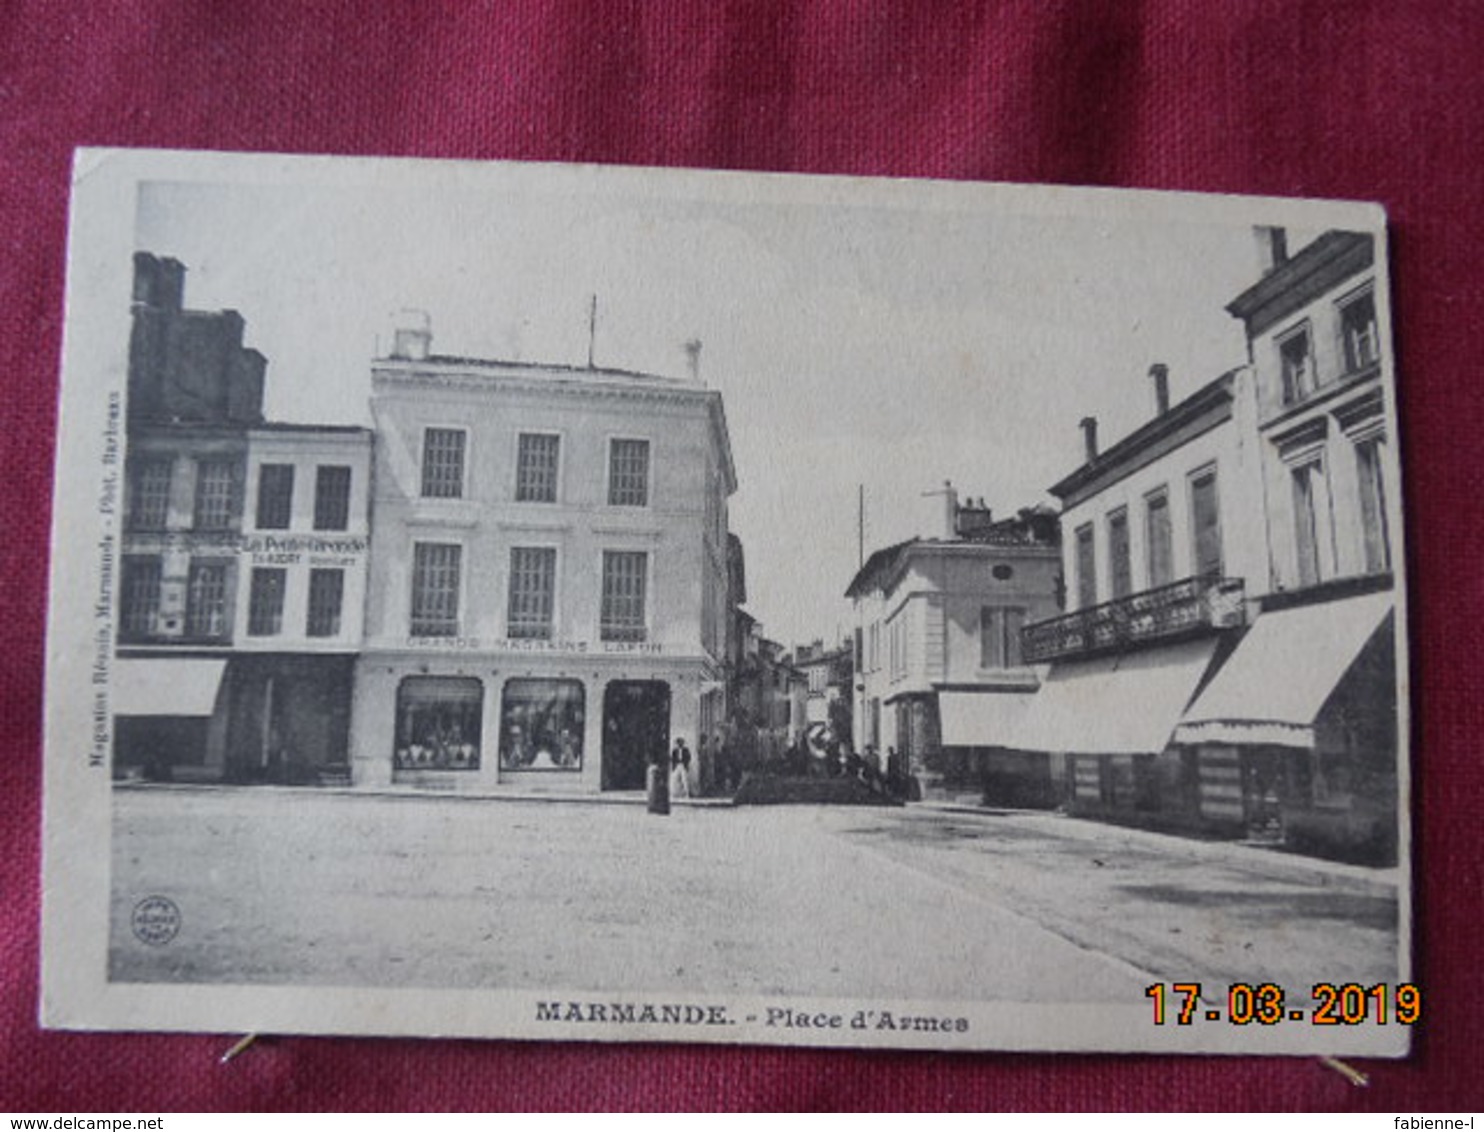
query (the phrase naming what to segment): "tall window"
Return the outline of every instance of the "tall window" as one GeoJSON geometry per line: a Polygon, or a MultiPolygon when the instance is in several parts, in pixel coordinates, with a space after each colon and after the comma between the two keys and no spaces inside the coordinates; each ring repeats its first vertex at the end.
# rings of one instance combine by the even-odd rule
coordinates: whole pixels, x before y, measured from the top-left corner
{"type": "Polygon", "coordinates": [[[394,766],[397,770],[475,770],[479,768],[482,731],[483,684],[477,679],[453,677],[408,677],[401,682],[397,694],[394,766]]]}
{"type": "Polygon", "coordinates": [[[993,607],[982,607],[980,623],[980,667],[986,669],[1010,668],[1019,667],[1023,664],[1020,646],[1020,631],[1024,624],[1025,610],[1021,608],[993,607]]]}
{"type": "Polygon", "coordinates": [[[343,596],[344,571],[340,569],[317,568],[310,570],[306,635],[310,637],[335,637],[341,632],[341,611],[343,596]]]}
{"type": "Polygon", "coordinates": [[[1146,497],[1146,529],[1148,549],[1148,570],[1150,587],[1162,586],[1174,581],[1172,525],[1167,491],[1162,489],[1146,497]]]}
{"type": "Polygon", "coordinates": [[[1357,442],[1355,447],[1366,572],[1381,573],[1389,570],[1391,566],[1383,474],[1384,436],[1379,435],[1357,442]]]}
{"type": "Polygon", "coordinates": [[[194,526],[201,530],[220,530],[231,527],[234,500],[235,464],[229,460],[203,460],[198,463],[194,516],[194,526]]]}
{"type": "Polygon", "coordinates": [[[167,523],[173,462],[169,457],[141,459],[134,467],[130,513],[131,526],[138,529],[153,530],[163,529],[167,523]]]}
{"type": "Polygon", "coordinates": [[[123,560],[122,575],[120,625],[122,633],[133,636],[146,636],[154,633],[159,609],[162,572],[160,559],[152,557],[130,557],[123,560]]]}
{"type": "Polygon", "coordinates": [[[514,547],[511,552],[511,563],[507,625],[507,633],[510,638],[551,639],[554,608],[556,553],[554,548],[514,547]]]}
{"type": "Polygon", "coordinates": [[[463,494],[466,436],[463,430],[453,429],[429,428],[424,430],[421,493],[425,498],[461,498],[463,494]]]}
{"type": "Polygon", "coordinates": [[[582,765],[585,711],[585,693],[581,681],[566,679],[513,679],[506,682],[503,688],[500,741],[500,763],[502,768],[513,770],[580,770],[582,765]]]}
{"type": "Polygon", "coordinates": [[[314,510],[314,530],[319,531],[344,531],[348,528],[351,478],[352,469],[348,466],[322,465],[317,468],[314,510]]]}
{"type": "Polygon", "coordinates": [[[1308,326],[1303,326],[1287,335],[1278,342],[1284,402],[1290,404],[1303,400],[1315,390],[1316,382],[1310,336],[1308,326]]]}
{"type": "Polygon", "coordinates": [[[410,633],[414,636],[443,637],[457,636],[459,629],[459,597],[462,547],[456,544],[418,542],[414,545],[410,633]]]}
{"type": "Polygon", "coordinates": [[[647,553],[604,551],[603,556],[600,631],[601,639],[608,641],[642,641],[646,639],[646,593],[647,553]]]}
{"type": "Polygon", "coordinates": [[[192,563],[188,575],[185,633],[192,637],[221,637],[227,634],[227,609],[226,598],[227,566],[221,563],[192,563]]]}
{"type": "Polygon", "coordinates": [[[519,435],[516,498],[520,502],[556,502],[560,443],[558,435],[524,433],[519,435]]]}
{"type": "Polygon", "coordinates": [[[614,506],[648,506],[649,444],[648,440],[635,440],[615,439],[610,443],[610,458],[608,504],[614,506]]]}
{"type": "Polygon", "coordinates": [[[289,528],[291,520],[294,479],[294,466],[290,464],[262,464],[259,469],[256,527],[262,530],[281,530],[289,528]]]}
{"type": "Polygon", "coordinates": [[[1291,468],[1298,577],[1299,585],[1312,585],[1325,577],[1323,549],[1323,541],[1328,530],[1329,499],[1327,482],[1322,461],[1316,458],[1291,468]]]}
{"type": "Polygon", "coordinates": [[[248,634],[256,636],[274,636],[282,632],[282,618],[287,578],[287,570],[280,568],[254,568],[251,575],[249,603],[248,634]]]}
{"type": "Polygon", "coordinates": [[[1343,303],[1339,310],[1344,361],[1347,373],[1355,373],[1379,362],[1379,346],[1373,293],[1368,291],[1343,303]]]}
{"type": "Polygon", "coordinates": [[[1215,468],[1198,472],[1191,478],[1192,522],[1194,541],[1194,565],[1196,575],[1204,577],[1219,577],[1223,572],[1223,557],[1217,477],[1215,468]]]}
{"type": "Polygon", "coordinates": [[[1108,544],[1112,597],[1116,599],[1128,596],[1132,591],[1131,555],[1127,509],[1121,508],[1108,516],[1108,544]]]}
{"type": "Polygon", "coordinates": [[[1086,608],[1097,604],[1097,589],[1095,567],[1094,534],[1092,524],[1087,524],[1077,528],[1075,533],[1076,545],[1076,564],[1079,608],[1086,608]]]}

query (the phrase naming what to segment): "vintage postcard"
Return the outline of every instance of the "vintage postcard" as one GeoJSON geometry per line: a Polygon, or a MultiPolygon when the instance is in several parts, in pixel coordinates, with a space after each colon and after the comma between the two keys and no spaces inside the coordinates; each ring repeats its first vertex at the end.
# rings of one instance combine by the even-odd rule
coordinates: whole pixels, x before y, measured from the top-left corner
{"type": "Polygon", "coordinates": [[[1404,556],[1385,220],[1376,205],[1031,187],[592,167],[92,150],[76,155],[56,481],[46,732],[43,1022],[50,1027],[971,1049],[1403,1055],[1424,1002],[1411,977],[1404,556]]]}

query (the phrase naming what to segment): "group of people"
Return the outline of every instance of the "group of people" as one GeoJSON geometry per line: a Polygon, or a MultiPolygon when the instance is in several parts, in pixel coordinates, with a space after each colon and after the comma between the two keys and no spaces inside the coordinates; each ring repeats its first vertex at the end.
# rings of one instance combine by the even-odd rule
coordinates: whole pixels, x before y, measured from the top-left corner
{"type": "Polygon", "coordinates": [[[876,792],[906,799],[911,794],[912,782],[906,771],[905,760],[900,757],[894,747],[888,747],[884,760],[873,745],[866,745],[859,753],[850,744],[833,737],[826,740],[811,740],[801,736],[783,752],[777,764],[769,768],[772,772],[801,777],[819,776],[832,778],[847,777],[856,778],[876,792]]]}
{"type": "MultiPolygon", "coordinates": [[[[889,746],[884,761],[871,744],[858,753],[848,744],[832,738],[822,745],[814,745],[802,736],[781,753],[779,759],[764,767],[767,772],[803,777],[817,776],[857,778],[875,792],[905,799],[911,794],[912,781],[894,747],[889,746]]],[[[738,769],[719,733],[709,744],[705,736],[701,736],[699,758],[694,755],[683,736],[675,739],[667,758],[669,794],[673,798],[688,798],[698,791],[692,773],[692,765],[711,765],[716,791],[730,794],[740,785],[738,769]]]]}

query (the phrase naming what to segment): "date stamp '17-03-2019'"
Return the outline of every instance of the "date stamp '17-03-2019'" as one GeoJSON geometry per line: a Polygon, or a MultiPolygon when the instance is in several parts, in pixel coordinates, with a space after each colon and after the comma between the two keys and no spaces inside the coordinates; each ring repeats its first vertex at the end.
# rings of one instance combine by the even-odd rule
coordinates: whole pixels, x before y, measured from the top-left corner
{"type": "Polygon", "coordinates": [[[1404,1055],[1423,1000],[1411,980],[1404,554],[1384,215],[1374,205],[1029,187],[612,168],[96,150],[76,155],[49,630],[43,1012],[48,1026],[937,1048],[1404,1055]]]}

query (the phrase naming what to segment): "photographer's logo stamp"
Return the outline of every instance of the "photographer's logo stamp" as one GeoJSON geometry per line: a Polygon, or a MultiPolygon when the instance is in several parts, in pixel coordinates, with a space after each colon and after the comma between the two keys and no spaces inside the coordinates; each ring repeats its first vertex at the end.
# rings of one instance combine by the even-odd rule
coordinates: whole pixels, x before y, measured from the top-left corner
{"type": "Polygon", "coordinates": [[[138,903],[133,910],[131,924],[134,935],[143,943],[156,946],[167,944],[179,933],[181,916],[178,906],[168,898],[156,895],[146,898],[138,903]]]}

